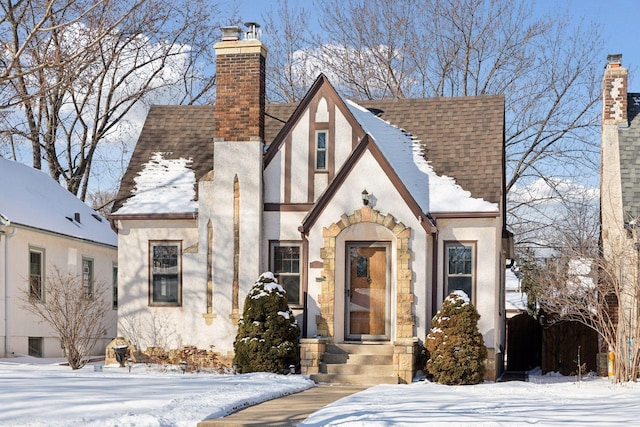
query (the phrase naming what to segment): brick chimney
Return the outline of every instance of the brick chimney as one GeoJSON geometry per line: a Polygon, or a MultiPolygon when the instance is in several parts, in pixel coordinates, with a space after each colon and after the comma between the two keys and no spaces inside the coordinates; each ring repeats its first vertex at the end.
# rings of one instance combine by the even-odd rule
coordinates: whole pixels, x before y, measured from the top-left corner
{"type": "Polygon", "coordinates": [[[259,25],[255,23],[247,23],[248,30],[243,37],[239,26],[224,27],[222,41],[214,45],[216,56],[216,108],[215,139],[219,141],[244,141],[255,140],[264,141],[265,80],[265,64],[267,49],[261,42],[259,38],[259,25]]]}
{"type": "Polygon", "coordinates": [[[622,66],[622,54],[612,54],[607,56],[607,64],[605,67],[602,90],[603,103],[602,120],[603,124],[627,124],[627,96],[628,74],[627,69],[622,66]]]}

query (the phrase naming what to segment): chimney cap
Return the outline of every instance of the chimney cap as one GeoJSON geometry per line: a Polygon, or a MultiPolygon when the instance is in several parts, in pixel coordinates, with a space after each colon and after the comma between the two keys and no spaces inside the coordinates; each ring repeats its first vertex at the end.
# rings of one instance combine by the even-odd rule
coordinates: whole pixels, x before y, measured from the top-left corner
{"type": "Polygon", "coordinates": [[[222,41],[236,41],[240,39],[241,29],[237,26],[226,26],[221,28],[222,34],[222,41]]]}
{"type": "Polygon", "coordinates": [[[245,35],[246,39],[260,39],[260,26],[257,22],[253,22],[249,21],[251,22],[247,22],[244,24],[248,29],[248,30],[245,35]]]}
{"type": "Polygon", "coordinates": [[[607,65],[611,65],[617,67],[621,66],[622,62],[622,54],[611,54],[607,55],[607,65]]]}

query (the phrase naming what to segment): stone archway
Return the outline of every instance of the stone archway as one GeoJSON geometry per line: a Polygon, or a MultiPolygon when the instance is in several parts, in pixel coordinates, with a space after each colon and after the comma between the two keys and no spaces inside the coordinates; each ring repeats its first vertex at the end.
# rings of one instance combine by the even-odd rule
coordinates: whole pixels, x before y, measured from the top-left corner
{"type": "MultiPolygon", "coordinates": [[[[412,290],[412,280],[413,274],[410,266],[412,255],[410,244],[411,229],[399,222],[390,214],[382,214],[367,205],[349,215],[343,214],[340,220],[322,229],[324,242],[321,251],[321,257],[323,261],[323,276],[325,280],[322,284],[318,301],[320,312],[316,319],[318,335],[323,337],[319,343],[306,343],[302,345],[314,345],[318,346],[315,352],[309,351],[303,351],[303,357],[322,357],[325,343],[334,341],[335,299],[336,285],[335,281],[336,257],[336,241],[341,232],[352,225],[363,223],[377,224],[390,230],[396,236],[396,277],[395,286],[396,308],[395,328],[396,336],[393,345],[393,359],[394,371],[401,383],[411,383],[413,377],[415,365],[415,356],[420,351],[418,341],[414,336],[415,318],[413,312],[415,296],[412,290]]],[[[313,365],[319,365],[319,359],[308,362],[313,365]]]]}

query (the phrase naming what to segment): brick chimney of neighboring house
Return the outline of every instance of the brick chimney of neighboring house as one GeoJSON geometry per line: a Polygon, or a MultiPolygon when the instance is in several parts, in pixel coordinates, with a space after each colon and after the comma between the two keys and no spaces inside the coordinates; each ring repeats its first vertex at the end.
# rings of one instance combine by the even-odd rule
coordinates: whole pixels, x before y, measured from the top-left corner
{"type": "Polygon", "coordinates": [[[612,54],[607,56],[607,63],[605,70],[603,81],[603,107],[602,118],[603,124],[627,124],[627,97],[628,73],[626,68],[622,67],[622,54],[612,54]]]}
{"type": "Polygon", "coordinates": [[[266,48],[259,39],[259,25],[255,23],[246,23],[248,30],[242,38],[240,28],[235,26],[222,28],[223,35],[222,41],[214,45],[216,56],[216,109],[215,140],[235,141],[264,140],[265,82],[266,48]]]}

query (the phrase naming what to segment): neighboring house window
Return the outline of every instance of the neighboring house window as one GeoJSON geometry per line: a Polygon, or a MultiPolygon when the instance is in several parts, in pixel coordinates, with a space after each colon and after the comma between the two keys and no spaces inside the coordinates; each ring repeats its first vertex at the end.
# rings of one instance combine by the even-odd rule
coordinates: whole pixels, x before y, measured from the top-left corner
{"type": "Polygon", "coordinates": [[[29,255],[29,298],[42,300],[44,295],[43,292],[44,264],[44,250],[31,248],[29,255]]]}
{"type": "Polygon", "coordinates": [[[114,310],[118,308],[118,269],[117,264],[113,264],[112,267],[112,307],[114,310]]]}
{"type": "Polygon", "coordinates": [[[446,293],[445,297],[455,290],[462,290],[468,295],[470,299],[473,299],[474,278],[474,245],[456,242],[445,243],[446,257],[446,293]]]}
{"type": "Polygon", "coordinates": [[[43,337],[28,337],[28,355],[34,357],[43,357],[43,337]]]}
{"type": "Polygon", "coordinates": [[[150,263],[151,267],[150,282],[150,301],[151,305],[173,305],[177,306],[181,304],[181,246],[179,242],[162,241],[164,242],[150,242],[150,263]]]}
{"type": "Polygon", "coordinates": [[[270,256],[271,264],[271,269],[277,278],[280,285],[284,288],[287,293],[288,303],[294,305],[301,305],[301,247],[299,244],[274,242],[271,246],[270,256]]]}
{"type": "Polygon", "coordinates": [[[327,154],[328,132],[326,131],[317,131],[316,134],[316,170],[323,170],[327,169],[327,154]]]}
{"type": "Polygon", "coordinates": [[[85,296],[89,298],[93,298],[94,286],[94,260],[90,258],[86,258],[82,257],[82,280],[83,288],[85,292],[85,296]]]}

